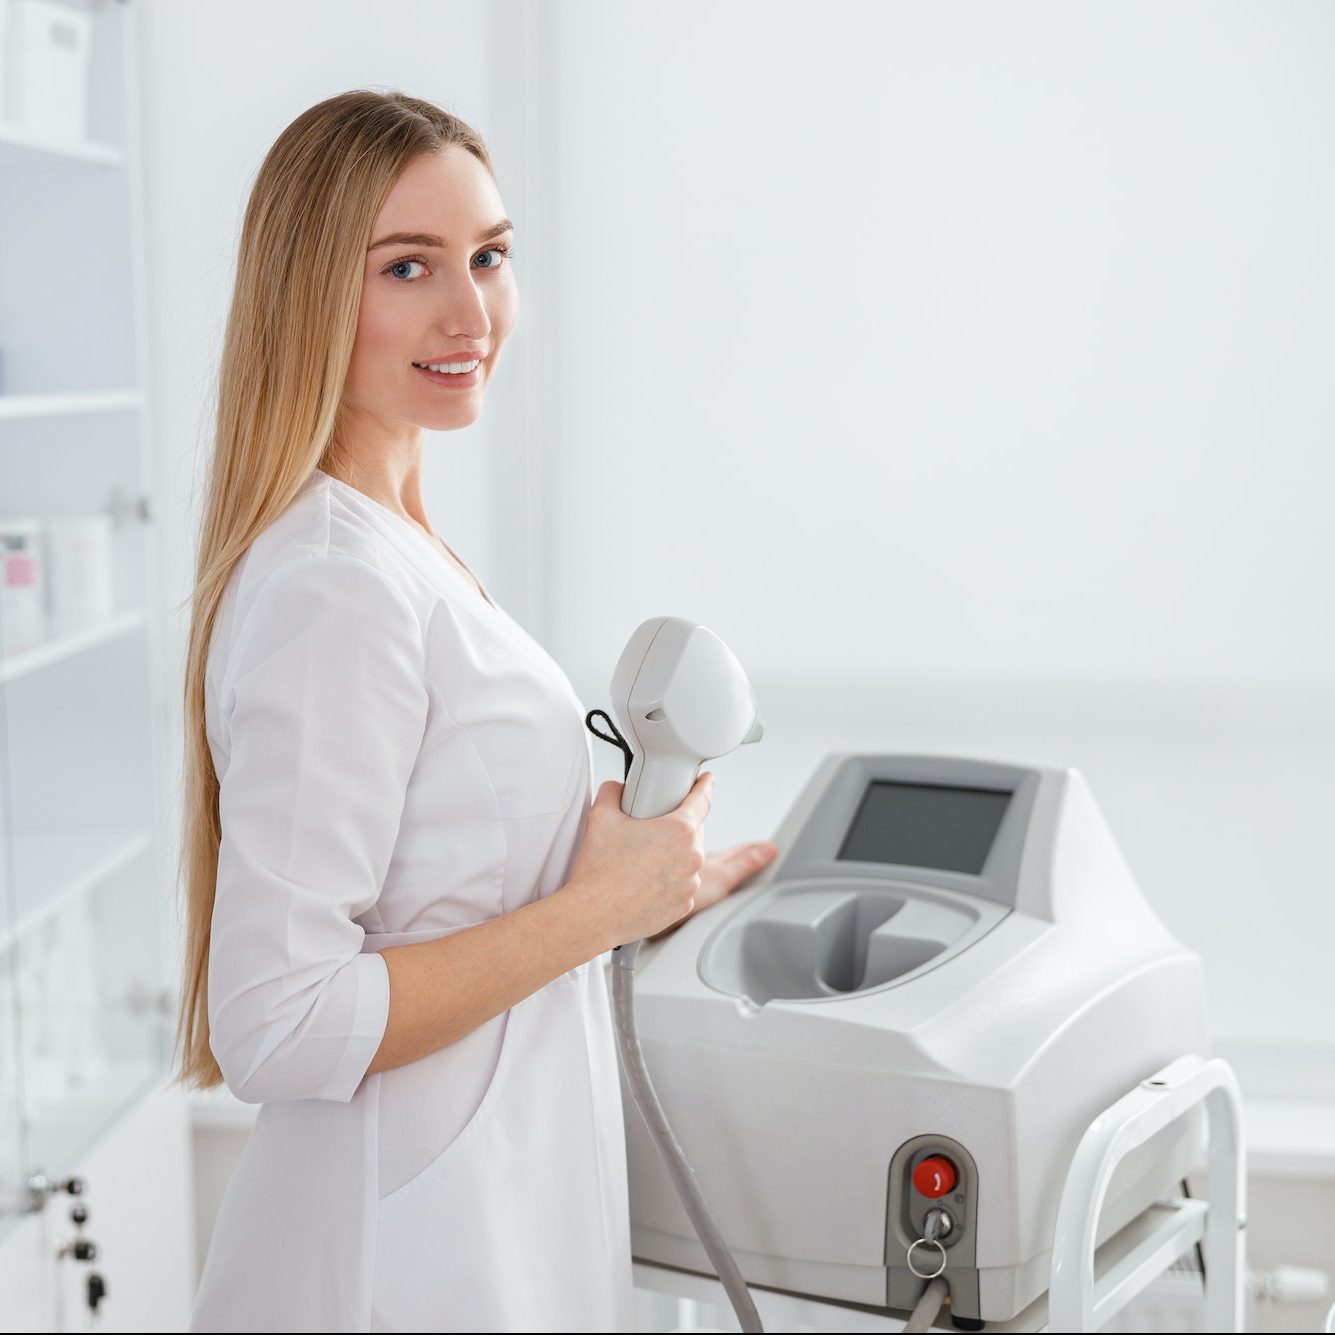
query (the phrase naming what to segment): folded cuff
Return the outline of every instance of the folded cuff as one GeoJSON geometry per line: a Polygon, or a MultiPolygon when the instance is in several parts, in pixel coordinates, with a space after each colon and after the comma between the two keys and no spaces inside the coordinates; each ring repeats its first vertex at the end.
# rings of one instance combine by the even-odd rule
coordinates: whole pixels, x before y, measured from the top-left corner
{"type": "Polygon", "coordinates": [[[348,1103],[356,1092],[383,1040],[388,1020],[390,990],[387,965],[379,950],[360,953],[350,964],[357,981],[357,993],[352,1023],[346,1047],[335,1071],[313,1097],[348,1103]]]}

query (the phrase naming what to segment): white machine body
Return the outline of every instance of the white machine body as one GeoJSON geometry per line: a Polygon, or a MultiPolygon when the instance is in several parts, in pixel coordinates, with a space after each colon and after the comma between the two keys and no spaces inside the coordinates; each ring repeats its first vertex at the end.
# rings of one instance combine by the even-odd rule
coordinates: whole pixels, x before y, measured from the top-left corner
{"type": "MultiPolygon", "coordinates": [[[[1098,1113],[1177,1056],[1208,1053],[1204,980],[1199,958],[1173,938],[1143,898],[1080,772],[946,756],[827,755],[775,835],[780,856],[753,882],[640,952],[635,989],[639,1038],[662,1105],[746,1282],[825,1300],[900,1310],[913,1307],[924,1285],[905,1262],[930,1207],[946,1207],[956,1224],[943,1243],[955,1317],[1008,1321],[1046,1290],[1058,1199],[1078,1140],[1098,1113]],[[923,1197],[912,1171],[927,1156],[946,1157],[958,1170],[958,1184],[942,1198],[923,1197]]],[[[633,1100],[625,1100],[633,1254],[643,1261],[714,1274],[633,1100]]],[[[1198,1118],[1164,1132],[1125,1160],[1111,1186],[1099,1228],[1100,1243],[1177,1186],[1199,1159],[1204,1125],[1198,1118]]]]}

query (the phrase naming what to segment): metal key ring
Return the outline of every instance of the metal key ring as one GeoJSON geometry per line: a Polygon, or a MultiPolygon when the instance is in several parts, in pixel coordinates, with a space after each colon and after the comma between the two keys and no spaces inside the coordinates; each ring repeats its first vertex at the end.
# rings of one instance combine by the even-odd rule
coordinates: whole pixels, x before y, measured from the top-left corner
{"type": "Polygon", "coordinates": [[[943,1273],[947,1263],[947,1254],[943,1245],[935,1239],[920,1238],[910,1245],[906,1258],[907,1265],[911,1272],[917,1276],[928,1280],[936,1278],[943,1273]],[[941,1260],[938,1269],[929,1273],[918,1269],[913,1262],[913,1252],[919,1245],[935,1245],[939,1249],[941,1260]]]}

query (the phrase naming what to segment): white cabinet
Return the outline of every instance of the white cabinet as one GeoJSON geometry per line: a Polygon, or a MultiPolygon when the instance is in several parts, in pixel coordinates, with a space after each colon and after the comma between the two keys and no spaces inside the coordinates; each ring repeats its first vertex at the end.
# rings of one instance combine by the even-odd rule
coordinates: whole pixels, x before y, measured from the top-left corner
{"type": "MultiPolygon", "coordinates": [[[[0,605],[0,1246],[25,1228],[29,1175],[68,1176],[167,1079],[174,1013],[168,932],[175,919],[170,844],[176,784],[168,782],[154,464],[147,383],[145,276],[140,174],[136,48],[137,5],[123,0],[13,0],[0,6],[0,23],[21,6],[31,6],[1,43],[0,106],[36,117],[52,112],[50,79],[85,69],[82,127],[72,123],[66,99],[46,123],[0,119],[0,558],[6,598],[0,605]],[[38,63],[45,97],[14,102],[16,61],[38,63]]],[[[88,1181],[89,1235],[96,1240],[100,1183],[88,1181]]]]}

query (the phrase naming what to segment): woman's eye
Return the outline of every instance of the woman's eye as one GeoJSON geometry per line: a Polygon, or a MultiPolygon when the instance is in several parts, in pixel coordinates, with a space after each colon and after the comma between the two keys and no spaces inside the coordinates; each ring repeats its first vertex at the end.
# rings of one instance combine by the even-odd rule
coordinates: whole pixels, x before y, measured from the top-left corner
{"type": "MultiPolygon", "coordinates": [[[[417,281],[398,272],[408,266],[415,264],[425,265],[427,261],[419,257],[407,257],[394,262],[385,268],[382,273],[392,276],[398,281],[405,284],[417,281]]],[[[496,246],[489,249],[479,254],[498,253],[507,260],[514,254],[514,246],[496,246]]],[[[485,270],[503,268],[502,261],[481,266],[485,270]]]]}
{"type": "MultiPolygon", "coordinates": [[[[513,256],[514,250],[513,246],[499,246],[490,248],[480,254],[497,253],[505,257],[507,261],[513,256]]],[[[487,268],[497,268],[502,267],[500,262],[484,266],[487,268]]]]}
{"type": "Polygon", "coordinates": [[[416,264],[425,264],[425,261],[416,259],[402,259],[389,266],[384,272],[404,281],[412,281],[396,271],[401,270],[408,266],[416,264]]]}

